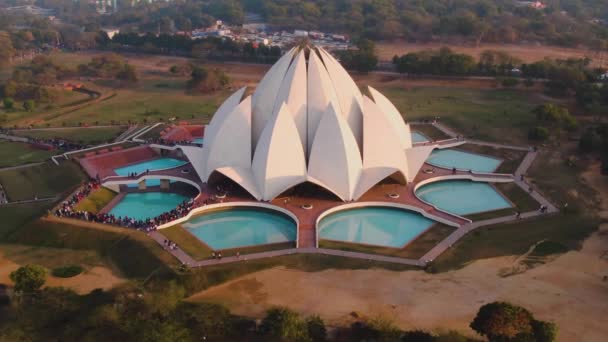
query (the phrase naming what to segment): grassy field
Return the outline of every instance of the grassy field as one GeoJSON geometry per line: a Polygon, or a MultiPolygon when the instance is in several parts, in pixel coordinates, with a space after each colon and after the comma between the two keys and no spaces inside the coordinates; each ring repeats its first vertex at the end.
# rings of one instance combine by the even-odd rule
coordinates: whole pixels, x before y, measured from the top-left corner
{"type": "Polygon", "coordinates": [[[195,269],[192,269],[180,277],[188,293],[192,294],[205,289],[251,273],[274,267],[283,267],[301,270],[308,272],[317,272],[330,269],[366,269],[379,268],[397,271],[416,270],[420,268],[404,265],[341,257],[316,254],[297,254],[285,256],[253,260],[249,260],[241,262],[195,269]]]}
{"type": "Polygon", "coordinates": [[[71,110],[63,108],[36,111],[31,113],[27,112],[19,112],[9,113],[7,124],[20,126],[33,125],[38,127],[53,126],[76,126],[80,124],[99,125],[115,123],[125,123],[129,121],[143,123],[150,123],[173,118],[177,120],[196,119],[204,123],[208,122],[220,103],[229,95],[228,90],[201,95],[189,95],[184,92],[183,84],[178,88],[168,88],[156,87],[160,84],[164,84],[166,80],[162,78],[141,81],[138,85],[128,88],[114,89],[101,86],[96,87],[104,94],[116,94],[71,110]]]}
{"type": "Polygon", "coordinates": [[[48,151],[32,147],[28,144],[23,143],[0,140],[0,168],[20,165],[29,163],[40,162],[48,159],[54,155],[60,153],[60,151],[48,151]]]}
{"type": "Polygon", "coordinates": [[[33,264],[38,264],[50,269],[56,268],[66,265],[71,265],[76,264],[91,267],[93,266],[104,265],[103,258],[94,250],[85,250],[45,247],[10,244],[0,244],[3,256],[20,265],[33,264]]]}
{"type": "Polygon", "coordinates": [[[576,215],[561,215],[524,221],[513,224],[503,224],[481,228],[470,233],[457,242],[454,246],[446,251],[433,262],[433,268],[438,271],[445,271],[460,268],[473,260],[510,255],[519,255],[524,253],[534,244],[542,240],[548,239],[570,249],[579,249],[584,239],[597,228],[597,221],[589,219],[576,215]]]}
{"type": "Polygon", "coordinates": [[[43,215],[48,209],[52,208],[54,203],[50,201],[42,202],[20,204],[0,205],[0,242],[5,237],[18,229],[23,225],[43,215]]]}
{"type": "MultiPolygon", "coordinates": [[[[213,250],[194,236],[180,225],[177,225],[172,227],[160,230],[160,233],[175,243],[195,260],[211,259],[213,250]]],[[[274,250],[288,249],[295,247],[295,243],[291,242],[270,244],[244,248],[227,249],[221,250],[223,258],[224,257],[236,255],[237,252],[243,255],[274,250]]]]}
{"type": "Polygon", "coordinates": [[[479,89],[446,88],[436,87],[416,87],[408,90],[403,87],[383,87],[379,89],[395,104],[407,120],[414,120],[425,119],[439,116],[441,121],[468,137],[484,140],[523,144],[527,143],[527,130],[534,124],[535,116],[530,112],[534,107],[543,101],[526,92],[513,90],[479,89]]]}
{"type": "Polygon", "coordinates": [[[333,249],[373,254],[377,254],[405,258],[418,259],[428,252],[438,243],[444,239],[455,230],[455,228],[440,224],[437,224],[403,248],[395,248],[374,246],[337,241],[319,240],[319,247],[324,248],[333,249]]]}
{"type": "Polygon", "coordinates": [[[91,250],[96,252],[121,273],[127,277],[142,279],[156,272],[165,273],[172,272],[170,268],[176,266],[176,260],[162,249],[157,243],[140,232],[121,228],[103,227],[103,229],[82,225],[72,225],[68,223],[42,220],[36,220],[24,225],[4,239],[7,243],[46,248],[57,248],[65,250],[91,250]]]}
{"type": "Polygon", "coordinates": [[[9,201],[13,201],[30,200],[37,196],[39,198],[51,197],[68,192],[86,179],[84,174],[76,163],[72,162],[65,162],[57,166],[51,162],[31,167],[2,171],[0,173],[0,184],[2,184],[8,197],[9,201]]]}
{"type": "Polygon", "coordinates": [[[61,138],[76,142],[87,144],[92,144],[106,142],[113,140],[126,130],[126,126],[118,126],[112,127],[89,128],[85,127],[71,128],[44,129],[36,130],[22,130],[14,132],[15,135],[44,139],[55,138],[61,138]]]}
{"type": "Polygon", "coordinates": [[[92,192],[87,198],[82,200],[76,205],[74,209],[78,211],[87,211],[93,213],[97,213],[107,205],[113,199],[117,196],[117,193],[106,188],[102,187],[92,192]]]}

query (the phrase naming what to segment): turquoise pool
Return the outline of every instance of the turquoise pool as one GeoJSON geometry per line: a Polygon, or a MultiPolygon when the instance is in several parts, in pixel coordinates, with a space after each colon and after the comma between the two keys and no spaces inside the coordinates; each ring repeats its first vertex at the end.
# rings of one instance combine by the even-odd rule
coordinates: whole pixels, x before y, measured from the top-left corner
{"type": "MultiPolygon", "coordinates": [[[[147,170],[153,171],[158,170],[174,168],[188,163],[182,160],[170,158],[159,158],[119,168],[113,170],[118,176],[127,176],[131,173],[135,173],[139,174],[144,172],[147,170]]],[[[160,180],[146,180],[146,186],[160,186],[160,180]]],[[[137,184],[131,184],[130,187],[137,187],[137,184]]]]}
{"type": "Polygon", "coordinates": [[[200,138],[195,138],[191,141],[194,143],[201,144],[201,146],[204,142],[204,138],[202,137],[198,137],[200,138]]]}
{"type": "Polygon", "coordinates": [[[412,139],[412,143],[413,143],[427,142],[431,140],[428,137],[421,133],[414,131],[411,133],[412,139]]]}
{"type": "Polygon", "coordinates": [[[218,250],[265,244],[295,241],[296,237],[296,225],[291,219],[279,213],[265,210],[246,208],[235,208],[231,209],[213,212],[194,217],[183,225],[187,230],[214,250],[218,250]]]}
{"type": "Polygon", "coordinates": [[[471,170],[475,172],[481,172],[490,173],[495,171],[501,163],[501,160],[477,154],[454,149],[445,149],[443,150],[434,150],[429,157],[426,162],[432,165],[450,169],[454,168],[462,170],[471,170]]]}
{"type": "Polygon", "coordinates": [[[512,205],[498,192],[489,184],[481,182],[476,182],[465,180],[451,180],[449,181],[440,181],[424,185],[416,191],[416,195],[423,200],[432,204],[445,211],[459,215],[465,215],[508,208],[512,205]]]}
{"type": "Polygon", "coordinates": [[[165,212],[171,211],[184,201],[189,200],[189,198],[175,193],[155,192],[149,192],[145,193],[129,193],[109,212],[117,217],[124,217],[126,216],[138,220],[144,220],[149,218],[153,218],[165,212]]]}
{"type": "Polygon", "coordinates": [[[346,210],[331,214],[319,221],[319,237],[323,239],[390,247],[399,248],[416,238],[420,234],[434,224],[434,221],[430,220],[415,212],[396,208],[378,207],[366,207],[346,210]]]}

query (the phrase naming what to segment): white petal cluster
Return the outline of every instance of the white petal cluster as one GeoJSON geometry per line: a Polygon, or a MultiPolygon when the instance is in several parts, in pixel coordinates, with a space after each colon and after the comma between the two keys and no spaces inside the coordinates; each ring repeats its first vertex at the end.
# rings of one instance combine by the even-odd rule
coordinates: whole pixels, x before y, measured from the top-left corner
{"type": "Polygon", "coordinates": [[[328,190],[344,201],[356,200],[385,177],[394,176],[402,182],[412,181],[433,148],[413,148],[409,125],[404,122],[400,113],[388,99],[375,89],[369,87],[370,97],[363,95],[345,69],[325,49],[314,47],[298,47],[291,50],[278,60],[260,82],[253,95],[244,98],[245,88],[240,89],[228,98],[216,112],[206,130],[204,146],[201,153],[191,160],[202,181],[206,183],[214,172],[219,172],[239,184],[258,200],[271,200],[287,190],[303,182],[311,182],[328,190]]]}

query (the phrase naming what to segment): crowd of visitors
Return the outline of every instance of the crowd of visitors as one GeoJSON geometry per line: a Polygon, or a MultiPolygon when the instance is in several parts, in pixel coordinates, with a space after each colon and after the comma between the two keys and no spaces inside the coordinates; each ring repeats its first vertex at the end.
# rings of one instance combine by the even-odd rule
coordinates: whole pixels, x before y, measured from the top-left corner
{"type": "Polygon", "coordinates": [[[201,143],[197,143],[190,140],[175,140],[177,141],[170,140],[166,140],[162,138],[150,138],[145,140],[147,144],[155,144],[171,146],[182,145],[197,146],[201,146],[202,144],[201,143]]]}
{"type": "Polygon", "coordinates": [[[69,141],[70,140],[55,138],[44,139],[42,138],[34,138],[28,137],[28,142],[33,145],[43,146],[47,146],[65,151],[72,151],[81,149],[86,148],[86,145],[81,144],[69,141]]]}
{"type": "Polygon", "coordinates": [[[87,197],[91,192],[99,187],[99,182],[95,181],[89,181],[82,189],[78,191],[67,200],[63,202],[53,214],[58,217],[65,217],[81,219],[87,221],[121,226],[141,230],[148,232],[155,230],[159,226],[163,224],[180,218],[188,214],[195,205],[194,199],[182,202],[174,209],[168,212],[162,213],[156,217],[143,220],[134,219],[126,216],[122,217],[113,215],[108,213],[92,213],[87,211],[75,210],[76,205],[83,199],[87,197]]]}

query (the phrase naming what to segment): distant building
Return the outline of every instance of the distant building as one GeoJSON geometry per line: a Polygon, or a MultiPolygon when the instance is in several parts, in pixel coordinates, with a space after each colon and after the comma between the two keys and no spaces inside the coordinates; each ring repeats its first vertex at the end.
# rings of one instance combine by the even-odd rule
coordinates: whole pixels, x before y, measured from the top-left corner
{"type": "Polygon", "coordinates": [[[106,32],[106,33],[111,40],[116,34],[120,33],[120,30],[115,28],[102,28],[102,31],[106,32]]]}
{"type": "Polygon", "coordinates": [[[531,8],[538,9],[538,10],[546,8],[546,5],[540,1],[516,1],[515,4],[520,7],[527,7],[531,8]]]}
{"type": "Polygon", "coordinates": [[[308,37],[308,31],[302,30],[294,30],[294,36],[299,37],[308,37]]]}

